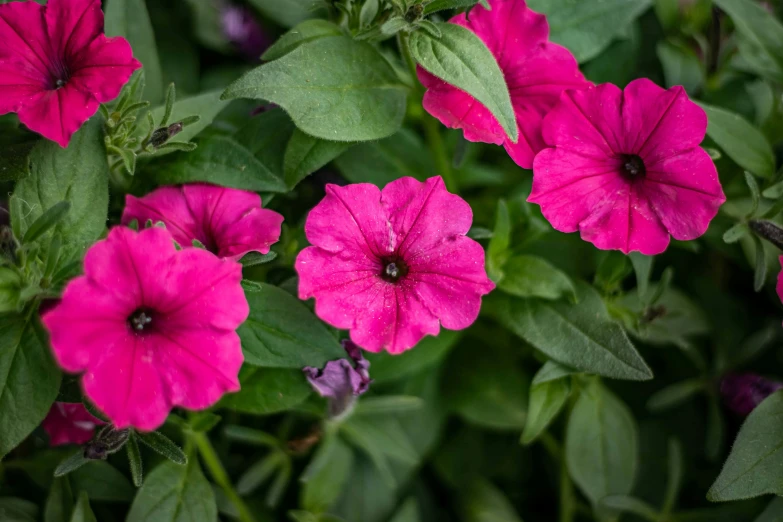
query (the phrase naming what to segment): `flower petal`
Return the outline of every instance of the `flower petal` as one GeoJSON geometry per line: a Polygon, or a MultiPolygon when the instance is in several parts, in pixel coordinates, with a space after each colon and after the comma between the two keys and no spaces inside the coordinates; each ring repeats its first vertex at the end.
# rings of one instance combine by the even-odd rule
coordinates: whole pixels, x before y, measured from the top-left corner
{"type": "Polygon", "coordinates": [[[456,330],[467,328],[477,319],[481,304],[481,296],[488,293],[494,288],[494,284],[487,277],[484,265],[484,251],[481,245],[472,239],[462,236],[458,236],[441,244],[438,248],[419,258],[411,263],[409,277],[415,281],[414,290],[428,310],[439,319],[443,327],[456,330]]]}
{"type": "Polygon", "coordinates": [[[716,215],[720,206],[726,199],[721,187],[715,165],[707,152],[698,147],[650,165],[644,183],[644,190],[653,208],[671,235],[678,240],[688,240],[697,238],[706,232],[710,222],[716,215]]]}
{"type": "Polygon", "coordinates": [[[645,159],[646,163],[656,162],[698,146],[703,140],[706,133],[707,117],[703,109],[689,100],[683,87],[676,86],[666,90],[645,78],[632,81],[624,90],[622,110],[623,116],[623,128],[625,135],[625,150],[620,152],[637,154],[645,159]]]}
{"type": "Polygon", "coordinates": [[[456,195],[449,193],[441,177],[436,175],[424,182],[420,182],[410,177],[401,178],[386,185],[382,192],[382,204],[388,214],[397,247],[397,253],[410,262],[415,258],[424,254],[452,237],[467,234],[472,222],[472,210],[465,200],[456,195]]]}
{"type": "Polygon", "coordinates": [[[73,56],[81,51],[103,32],[104,19],[100,0],[49,0],[46,6],[45,13],[46,24],[51,44],[55,53],[61,56],[73,56]]]}
{"type": "Polygon", "coordinates": [[[116,98],[135,70],[141,68],[141,63],[133,57],[131,46],[124,38],[118,37],[108,38],[101,33],[82,51],[72,59],[72,72],[68,83],[83,91],[91,94],[101,103],[108,102],[116,98]]]}
{"type": "Polygon", "coordinates": [[[197,239],[206,245],[207,240],[200,225],[193,214],[187,201],[183,196],[181,187],[166,186],[157,189],[141,198],[126,194],[126,199],[121,221],[124,226],[136,219],[139,227],[144,229],[148,220],[154,223],[163,222],[175,241],[184,247],[191,246],[193,239],[197,239]]]}
{"type": "Polygon", "coordinates": [[[6,71],[15,69],[24,76],[37,79],[42,89],[50,80],[49,68],[51,61],[50,57],[52,53],[47,34],[44,16],[45,8],[34,1],[3,3],[0,7],[0,69],[4,75],[6,71]]]}
{"type": "Polygon", "coordinates": [[[63,147],[67,146],[72,135],[91,117],[97,112],[99,103],[92,95],[74,88],[70,83],[63,87],[55,90],[44,90],[31,97],[18,112],[19,120],[32,130],[63,147]]]}
{"type": "Polygon", "coordinates": [[[370,260],[377,259],[394,251],[395,245],[395,237],[390,228],[385,211],[381,204],[381,191],[373,184],[361,183],[341,187],[330,184],[326,186],[326,197],[309,213],[305,225],[305,232],[310,244],[331,252],[348,251],[365,257],[370,260]]]}

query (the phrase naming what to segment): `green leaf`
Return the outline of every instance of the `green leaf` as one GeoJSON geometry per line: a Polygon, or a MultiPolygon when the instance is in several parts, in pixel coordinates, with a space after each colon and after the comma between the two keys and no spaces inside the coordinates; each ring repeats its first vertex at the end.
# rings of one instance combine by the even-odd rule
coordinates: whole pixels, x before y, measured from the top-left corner
{"type": "Polygon", "coordinates": [[[507,293],[520,297],[538,297],[546,299],[558,299],[566,295],[574,299],[576,298],[576,291],[572,281],[565,273],[554,267],[544,259],[535,256],[523,255],[517,255],[508,260],[503,266],[504,277],[497,284],[498,288],[507,293]]]}
{"type": "Polygon", "coordinates": [[[338,498],[349,477],[349,473],[353,462],[353,451],[335,434],[326,437],[315,453],[311,461],[300,477],[302,483],[301,504],[306,510],[318,513],[328,510],[338,498]]]}
{"type": "Polygon", "coordinates": [[[277,252],[271,251],[266,254],[261,254],[258,252],[250,252],[244,255],[240,260],[240,262],[245,268],[259,265],[268,263],[272,261],[277,258],[277,252]]]}
{"type": "Polygon", "coordinates": [[[0,147],[0,182],[13,181],[24,178],[30,174],[30,153],[38,141],[28,141],[21,143],[13,143],[0,147]]]}
{"type": "Polygon", "coordinates": [[[5,420],[0,423],[0,460],[25,439],[33,429],[37,427],[47,414],[58,393],[61,379],[61,372],[53,360],[46,336],[36,317],[27,322],[23,317],[7,314],[0,317],[0,410],[5,420]]]}
{"type": "Polygon", "coordinates": [[[371,362],[373,381],[379,383],[399,380],[417,373],[434,366],[443,359],[461,337],[461,332],[442,329],[437,337],[428,336],[421,340],[414,348],[397,355],[392,355],[386,352],[376,353],[365,352],[365,357],[371,362]]]}
{"type": "Polygon", "coordinates": [[[381,187],[390,182],[405,176],[410,176],[422,181],[435,169],[431,156],[418,134],[404,128],[391,136],[382,140],[355,144],[336,159],[336,164],[342,175],[353,183],[369,182],[381,187]]]}
{"type": "Polygon", "coordinates": [[[175,464],[182,465],[186,465],[188,461],[187,457],[180,447],[160,432],[155,431],[147,433],[137,432],[135,435],[138,440],[148,447],[175,464]]]}
{"type": "MultiPolygon", "coordinates": [[[[184,118],[195,115],[199,116],[199,121],[185,126],[174,138],[179,142],[187,142],[193,139],[202,131],[209,126],[223,109],[228,106],[229,102],[220,99],[221,91],[217,90],[178,100],[173,105],[171,114],[168,120],[168,124],[182,121],[184,118]]],[[[165,114],[166,108],[165,104],[152,109],[151,113],[156,124],[159,125],[165,114]]],[[[138,125],[137,137],[142,138],[147,129],[142,125],[138,125]]],[[[166,154],[166,149],[155,151],[155,156],[160,156],[166,154]]]]}
{"type": "Polygon", "coordinates": [[[751,237],[755,246],[755,257],[754,280],[754,289],[757,293],[762,289],[767,279],[767,273],[768,269],[766,256],[764,246],[758,236],[754,234],[751,237]]]}
{"type": "Polygon", "coordinates": [[[521,440],[523,444],[530,444],[542,433],[557,416],[566,403],[571,392],[570,381],[565,378],[555,379],[531,386],[529,403],[526,420],[521,440]]]}
{"type": "Polygon", "coordinates": [[[451,9],[457,9],[473,7],[478,3],[478,0],[434,0],[426,5],[424,11],[425,16],[441,11],[451,9]]]}
{"type": "Polygon", "coordinates": [[[749,226],[745,223],[737,223],[737,224],[728,229],[724,234],[722,238],[725,243],[730,244],[737,242],[750,233],[749,226]]]}
{"type": "Polygon", "coordinates": [[[563,377],[579,373],[579,372],[568,367],[560,364],[554,361],[547,361],[539,370],[535,375],[531,385],[541,384],[559,379],[563,377]]]}
{"type": "Polygon", "coordinates": [[[762,73],[766,72],[768,77],[778,83],[783,82],[783,25],[760,5],[750,0],[714,0],[715,5],[727,13],[731,18],[737,30],[744,37],[740,42],[740,52],[744,54],[758,54],[765,66],[758,71],[762,73]]]}
{"type": "Polygon", "coordinates": [[[755,127],[741,116],[727,110],[702,103],[697,103],[707,113],[708,119],[707,133],[726,154],[741,167],[757,176],[765,178],[772,178],[775,173],[775,157],[771,146],[763,134],[755,127]]]}
{"type": "Polygon", "coordinates": [[[92,460],[70,473],[69,478],[75,492],[85,491],[93,501],[120,502],[130,503],[135,495],[135,490],[125,475],[106,461],[92,460]]]}
{"type": "Polygon", "coordinates": [[[778,391],[771,395],[752,411],[741,427],[728,458],[720,474],[708,492],[707,498],[712,502],[739,500],[767,494],[783,495],[783,391],[778,391]]]}
{"type": "Polygon", "coordinates": [[[390,522],[421,522],[417,500],[412,497],[406,501],[398,511],[394,515],[390,522]]]}
{"type": "Polygon", "coordinates": [[[283,193],[289,191],[283,180],[272,172],[247,149],[231,138],[224,136],[213,136],[199,143],[199,147],[193,152],[188,153],[182,152],[170,155],[164,161],[156,162],[148,169],[158,184],[177,184],[201,181],[228,187],[259,192],[283,193]]]}
{"type": "Polygon", "coordinates": [[[679,85],[683,86],[687,92],[691,95],[700,89],[704,82],[704,72],[702,64],[695,52],[691,49],[685,46],[674,43],[670,41],[660,41],[657,45],[656,49],[657,55],[663,67],[666,87],[671,87],[679,85]]]}
{"type": "Polygon", "coordinates": [[[484,479],[478,479],[463,491],[459,503],[463,522],[522,522],[510,501],[504,496],[503,492],[484,479]]]}
{"type": "Polygon", "coordinates": [[[532,10],[545,14],[549,23],[551,40],[570,49],[580,64],[595,57],[605,49],[614,38],[625,31],[634,20],[651,6],[653,0],[529,0],[528,5],[532,10]]]}
{"type": "Polygon", "coordinates": [[[302,302],[278,287],[261,283],[260,290],[246,295],[250,309],[250,315],[238,331],[241,339],[246,362],[253,365],[267,367],[300,369],[305,366],[323,367],[327,361],[345,357],[345,351],[336,339],[302,302]]]}
{"type": "Polygon", "coordinates": [[[38,522],[38,507],[33,503],[23,499],[10,497],[0,497],[0,520],[7,522],[38,522]]]}
{"type": "Polygon", "coordinates": [[[664,388],[650,396],[647,402],[647,408],[652,411],[658,412],[672,408],[682,403],[696,394],[705,390],[705,383],[699,379],[690,379],[675,383],[664,388]]]}
{"type": "Polygon", "coordinates": [[[156,467],[148,476],[133,502],[126,522],[190,522],[194,521],[217,522],[217,509],[214,495],[209,483],[204,476],[198,464],[198,459],[189,459],[188,466],[181,466],[167,460],[156,467]]]}
{"type": "Polygon", "coordinates": [[[25,233],[22,242],[27,243],[34,242],[59,222],[67,213],[70,209],[71,203],[67,201],[61,201],[47,210],[37,219],[32,223],[25,233]]]}
{"type": "Polygon", "coordinates": [[[31,174],[17,183],[14,194],[22,203],[21,214],[12,211],[11,218],[23,233],[48,209],[63,201],[71,202],[70,210],[53,230],[55,234],[60,235],[63,244],[71,247],[73,256],[67,260],[80,258],[83,250],[101,236],[106,227],[109,197],[108,188],[109,172],[103,140],[103,133],[100,122],[94,118],[84,125],[72,138],[68,147],[64,149],[52,141],[43,140],[36,145],[31,153],[31,174]]]}
{"type": "Polygon", "coordinates": [[[419,397],[399,395],[390,395],[388,396],[366,397],[359,401],[354,410],[353,415],[385,415],[399,413],[404,413],[420,409],[424,406],[424,402],[419,397]]]}
{"type": "Polygon", "coordinates": [[[283,464],[283,459],[287,458],[283,453],[276,451],[268,454],[248,468],[238,479],[236,488],[239,495],[248,495],[252,493],[274,474],[275,471],[278,471],[283,464]]]}
{"type": "Polygon", "coordinates": [[[84,450],[81,448],[65,459],[55,468],[54,473],[55,478],[64,476],[74,471],[87,464],[90,460],[84,457],[84,450]]]}
{"type": "Polygon", "coordinates": [[[667,478],[666,490],[661,510],[665,517],[669,515],[676,504],[677,498],[681,488],[684,470],[683,453],[682,446],[678,440],[671,438],[668,444],[668,455],[667,478]]]}
{"type": "Polygon", "coordinates": [[[489,242],[486,257],[487,272],[489,276],[493,281],[497,282],[503,279],[504,275],[503,267],[508,259],[511,229],[509,213],[507,204],[504,199],[499,199],[497,208],[495,224],[492,236],[489,242]]]}
{"type": "Polygon", "coordinates": [[[164,89],[161,66],[156,46],[155,37],[146,6],[145,0],[108,0],[105,9],[105,32],[107,36],[122,36],[129,42],[133,50],[133,54],[142,64],[146,82],[144,98],[153,103],[157,103],[163,100],[164,89]]]}
{"type": "Polygon", "coordinates": [[[85,491],[81,492],[69,522],[96,522],[96,518],[90,506],[88,494],[85,491]]]}
{"type": "Polygon", "coordinates": [[[643,303],[647,303],[648,292],[650,277],[654,260],[654,256],[647,256],[637,252],[633,252],[628,255],[633,265],[637,281],[637,293],[640,299],[643,303]]]}
{"type": "Polygon", "coordinates": [[[595,379],[588,388],[583,390],[573,410],[568,423],[565,444],[565,455],[569,472],[574,481],[593,504],[596,504],[603,498],[609,495],[627,495],[632,489],[635,481],[638,459],[638,431],[635,420],[627,406],[595,379]]]}
{"type": "Polygon", "coordinates": [[[350,147],[351,143],[324,140],[310,136],[297,129],[293,134],[286,149],[284,163],[285,180],[288,187],[293,188],[306,177],[336,158],[350,147]]]}
{"type": "Polygon", "coordinates": [[[245,367],[240,372],[241,390],[237,393],[225,396],[220,405],[224,407],[245,413],[261,415],[279,412],[292,408],[303,402],[312,393],[312,389],[307,381],[301,369],[262,368],[245,367]]]}
{"type": "Polygon", "coordinates": [[[262,99],[279,105],[287,111],[298,128],[312,136],[335,141],[361,141],[378,139],[390,136],[400,128],[404,116],[408,89],[402,84],[388,62],[369,44],[340,36],[333,36],[306,43],[279,59],[254,69],[229,86],[223,94],[223,99],[242,98],[262,99]]]}
{"type": "Polygon", "coordinates": [[[292,27],[306,19],[318,17],[324,14],[323,9],[313,9],[318,4],[310,0],[250,0],[251,4],[267,17],[284,27],[292,27]]]}
{"type": "Polygon", "coordinates": [[[777,522],[783,519],[783,498],[779,497],[775,497],[769,504],[764,511],[754,522],[777,522]]]}
{"type": "Polygon", "coordinates": [[[129,462],[129,466],[134,486],[141,487],[143,480],[143,463],[139,446],[137,441],[137,437],[135,433],[131,433],[126,445],[126,449],[129,462]]]}
{"type": "Polygon", "coordinates": [[[304,21],[283,35],[270,47],[266,50],[262,56],[263,61],[270,61],[278,59],[293,51],[300,46],[311,41],[330,36],[340,36],[342,33],[339,27],[325,20],[316,19],[304,21]]]}
{"type": "Polygon", "coordinates": [[[630,513],[650,522],[658,522],[659,518],[659,514],[655,509],[645,502],[634,497],[623,495],[610,495],[600,500],[600,505],[620,513],[630,513]]]}
{"type": "Polygon", "coordinates": [[[503,73],[491,52],[480,38],[466,28],[454,24],[440,23],[436,26],[441,30],[442,36],[438,40],[425,31],[413,32],[410,37],[410,50],[415,60],[428,72],[471,95],[484,105],[496,118],[513,142],[517,142],[518,134],[516,118],[503,73]]]}
{"type": "Polygon", "coordinates": [[[485,299],[485,309],[506,327],[555,361],[580,371],[621,379],[644,380],[652,378],[652,373],[621,327],[611,319],[601,298],[593,288],[579,281],[576,285],[578,304],[561,301],[550,301],[532,298],[527,299],[515,298],[501,294],[492,294],[485,299]]]}
{"type": "Polygon", "coordinates": [[[495,349],[484,349],[476,352],[474,345],[462,344],[449,358],[445,372],[445,395],[451,408],[464,419],[474,424],[500,430],[521,430],[525,423],[528,400],[528,377],[519,370],[514,363],[505,353],[495,349]]]}
{"type": "Polygon", "coordinates": [[[44,511],[44,522],[68,522],[72,513],[74,505],[73,495],[70,483],[67,477],[62,477],[54,480],[47,498],[44,511]]]}

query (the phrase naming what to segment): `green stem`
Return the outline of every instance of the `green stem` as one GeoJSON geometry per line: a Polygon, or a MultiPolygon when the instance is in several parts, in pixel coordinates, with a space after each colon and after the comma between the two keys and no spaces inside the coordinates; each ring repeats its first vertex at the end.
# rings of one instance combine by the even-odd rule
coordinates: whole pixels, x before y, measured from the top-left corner
{"type": "MultiPolygon", "coordinates": [[[[447,188],[451,193],[456,193],[458,189],[457,183],[452,173],[451,164],[440,130],[438,121],[428,114],[424,114],[422,122],[424,127],[425,135],[429,148],[435,162],[436,170],[442,177],[447,188]]],[[[400,31],[397,35],[397,43],[404,60],[407,65],[414,83],[414,89],[418,98],[424,95],[424,89],[418,81],[416,73],[416,64],[411,54],[409,42],[409,34],[400,31]]]]}
{"type": "Polygon", "coordinates": [[[567,467],[566,459],[564,457],[561,461],[560,472],[560,503],[559,522],[573,522],[575,513],[575,500],[573,487],[567,467]]]}
{"type": "Polygon", "coordinates": [[[204,433],[197,433],[193,432],[188,435],[198,449],[204,463],[215,481],[223,490],[230,501],[236,508],[239,514],[239,520],[242,522],[257,522],[247,506],[238,494],[231,483],[230,479],[212,445],[204,433]]]}

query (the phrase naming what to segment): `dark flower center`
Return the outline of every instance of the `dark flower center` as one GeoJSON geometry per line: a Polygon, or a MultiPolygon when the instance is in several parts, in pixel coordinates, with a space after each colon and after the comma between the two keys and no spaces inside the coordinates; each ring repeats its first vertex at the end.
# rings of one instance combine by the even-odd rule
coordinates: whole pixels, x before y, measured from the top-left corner
{"type": "Polygon", "coordinates": [[[405,276],[409,272],[409,267],[402,258],[396,256],[394,257],[381,259],[382,269],[380,276],[383,280],[391,283],[395,283],[405,276]]]}
{"type": "Polygon", "coordinates": [[[634,180],[642,178],[646,175],[646,168],[641,157],[635,154],[624,154],[620,156],[621,162],[620,170],[623,177],[629,180],[634,180]]]}
{"type": "Polygon", "coordinates": [[[65,86],[70,79],[71,74],[67,65],[63,60],[56,60],[51,65],[49,70],[50,74],[50,90],[57,90],[65,86]]]}
{"type": "Polygon", "coordinates": [[[134,332],[139,333],[149,332],[154,326],[153,320],[156,315],[154,311],[148,308],[139,308],[132,313],[128,318],[128,325],[134,332]]]}

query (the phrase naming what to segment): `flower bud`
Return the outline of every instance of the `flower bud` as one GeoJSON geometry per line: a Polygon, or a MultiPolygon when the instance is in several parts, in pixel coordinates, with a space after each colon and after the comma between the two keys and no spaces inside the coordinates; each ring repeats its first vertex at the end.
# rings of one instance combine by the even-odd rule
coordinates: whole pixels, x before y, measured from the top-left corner
{"type": "Polygon", "coordinates": [[[182,131],[183,127],[182,122],[177,122],[165,127],[157,128],[152,134],[149,143],[153,148],[157,149],[168,141],[172,137],[182,131]]]}
{"type": "Polygon", "coordinates": [[[752,410],[762,402],[770,395],[783,387],[783,383],[771,380],[752,373],[744,374],[730,374],[724,377],[721,382],[720,389],[724,402],[729,409],[741,416],[746,416],[750,414],[752,410]]]}
{"type": "Polygon", "coordinates": [[[369,377],[369,362],[362,356],[360,348],[351,341],[346,340],[341,343],[354,364],[345,359],[340,359],[328,362],[323,369],[308,367],[303,368],[309,382],[318,394],[328,399],[328,410],[330,418],[338,418],[347,414],[352,408],[358,396],[366,392],[371,381],[369,377]]]}
{"type": "Polygon", "coordinates": [[[111,425],[106,425],[91,441],[87,443],[84,449],[84,458],[94,460],[105,460],[108,456],[120,450],[126,443],[130,435],[130,429],[117,430],[111,425]]]}

